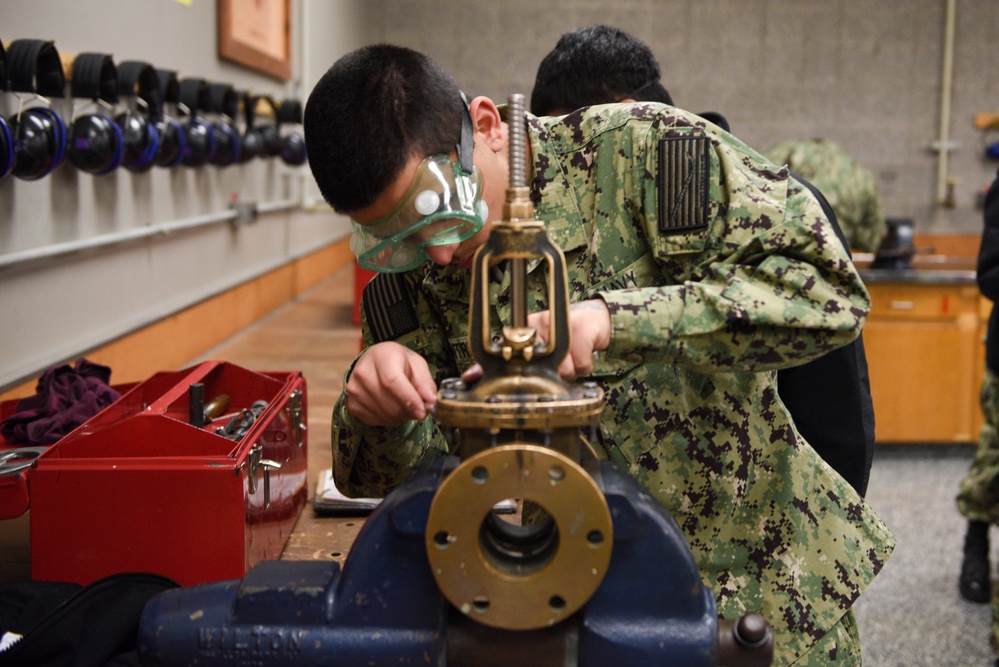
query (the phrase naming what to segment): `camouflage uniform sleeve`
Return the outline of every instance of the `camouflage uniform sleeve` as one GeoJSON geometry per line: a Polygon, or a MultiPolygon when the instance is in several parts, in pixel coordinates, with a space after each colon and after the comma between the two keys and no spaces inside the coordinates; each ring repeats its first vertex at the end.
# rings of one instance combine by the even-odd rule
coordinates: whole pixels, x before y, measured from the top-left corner
{"type": "MultiPolygon", "coordinates": [[[[421,421],[412,420],[396,427],[379,427],[367,425],[351,416],[346,409],[347,398],[346,383],[360,355],[353,361],[344,378],[344,388],[333,408],[331,434],[333,457],[333,477],[338,489],[350,497],[383,497],[423,464],[447,454],[447,445],[432,415],[421,421]]],[[[362,303],[362,333],[365,348],[377,342],[391,340],[415,350],[425,358],[439,385],[441,377],[456,376],[458,371],[449,362],[445,349],[434,336],[437,318],[420,294],[418,272],[409,272],[413,275],[396,275],[375,278],[392,284],[391,298],[378,299],[366,289],[362,303]],[[415,328],[409,329],[408,321],[415,321],[415,328]]]]}
{"type": "Polygon", "coordinates": [[[709,214],[702,229],[669,233],[656,218],[656,197],[663,180],[658,174],[654,131],[645,142],[643,210],[647,219],[643,223],[652,252],[666,280],[664,285],[599,292],[611,312],[612,336],[608,355],[636,361],[655,361],[704,369],[761,371],[801,364],[858,337],[870,306],[866,289],[814,195],[788,176],[787,169],[778,167],[730,136],[712,136],[709,214]]]}

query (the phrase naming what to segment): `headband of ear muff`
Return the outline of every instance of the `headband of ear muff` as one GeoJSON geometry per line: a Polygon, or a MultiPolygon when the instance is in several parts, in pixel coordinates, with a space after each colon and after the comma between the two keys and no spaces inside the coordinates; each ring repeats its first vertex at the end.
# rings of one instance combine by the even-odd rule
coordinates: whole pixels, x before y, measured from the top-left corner
{"type": "Polygon", "coordinates": [[[124,139],[124,150],[122,165],[131,171],[138,172],[146,171],[152,167],[160,145],[160,133],[153,119],[162,115],[162,103],[157,73],[149,63],[138,61],[126,61],[118,64],[118,92],[120,96],[142,102],[145,107],[145,113],[141,113],[136,109],[130,109],[118,115],[115,119],[122,131],[124,139]]]}
{"type": "MultiPolygon", "coordinates": [[[[65,156],[67,145],[67,131],[62,118],[48,106],[35,106],[17,112],[8,122],[13,149],[13,163],[11,170],[15,177],[25,180],[34,180],[44,177],[59,165],[65,156]]],[[[10,43],[6,51],[6,69],[10,91],[31,93],[44,97],[65,97],[65,76],[60,56],[53,42],[33,39],[19,39],[10,43]]]]}
{"type": "Polygon", "coordinates": [[[36,93],[45,97],[57,97],[61,98],[65,96],[65,76],[60,56],[53,42],[33,39],[19,39],[10,43],[7,50],[7,66],[11,90],[17,92],[36,93]]]}
{"type": "Polygon", "coordinates": [[[240,137],[232,124],[238,113],[239,103],[239,96],[230,84],[224,83],[217,83],[208,85],[209,111],[219,118],[213,123],[216,137],[216,149],[214,154],[209,160],[211,164],[224,167],[235,163],[239,161],[241,149],[240,137]]]}
{"type": "Polygon", "coordinates": [[[160,136],[160,143],[154,162],[157,166],[172,168],[179,164],[186,149],[186,133],[181,125],[166,114],[166,104],[176,105],[179,101],[179,83],[176,71],[161,69],[156,69],[156,75],[158,84],[160,108],[151,114],[160,136]]]}
{"type": "MultiPolygon", "coordinates": [[[[283,161],[290,166],[299,166],[307,163],[307,156],[304,136],[298,129],[282,134],[282,148],[280,154],[283,161]]],[[[301,102],[296,99],[285,99],[279,105],[277,111],[277,117],[279,124],[301,126],[303,115],[301,102]]]]}
{"type": "Polygon", "coordinates": [[[185,126],[186,144],[181,161],[185,166],[198,167],[205,165],[212,157],[216,149],[216,137],[212,125],[198,118],[198,112],[203,109],[207,109],[209,103],[207,82],[203,79],[197,78],[184,78],[179,85],[179,102],[182,108],[186,109],[189,118],[185,126]]]}
{"type": "MultiPolygon", "coordinates": [[[[71,162],[82,171],[96,175],[108,174],[120,165],[123,157],[124,141],[121,129],[113,119],[100,113],[87,113],[74,118],[70,132],[68,154],[71,162]]],[[[87,98],[95,102],[99,100],[111,105],[118,101],[118,80],[117,69],[110,55],[98,53],[81,53],[73,60],[71,90],[74,98],[87,98]]]]}
{"type": "MultiPolygon", "coordinates": [[[[0,115],[0,179],[6,176],[12,169],[14,161],[14,144],[10,129],[5,119],[0,115]]],[[[7,91],[10,87],[6,64],[6,53],[1,39],[0,42],[0,91],[7,91]]]]}

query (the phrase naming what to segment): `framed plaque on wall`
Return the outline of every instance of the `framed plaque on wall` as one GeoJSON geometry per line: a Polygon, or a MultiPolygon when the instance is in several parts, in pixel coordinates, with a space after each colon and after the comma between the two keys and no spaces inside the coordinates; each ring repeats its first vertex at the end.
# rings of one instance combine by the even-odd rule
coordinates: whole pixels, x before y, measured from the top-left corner
{"type": "Polygon", "coordinates": [[[218,20],[219,28],[218,53],[221,58],[250,68],[280,80],[291,79],[291,48],[290,31],[291,13],[290,0],[218,0],[218,20]]]}

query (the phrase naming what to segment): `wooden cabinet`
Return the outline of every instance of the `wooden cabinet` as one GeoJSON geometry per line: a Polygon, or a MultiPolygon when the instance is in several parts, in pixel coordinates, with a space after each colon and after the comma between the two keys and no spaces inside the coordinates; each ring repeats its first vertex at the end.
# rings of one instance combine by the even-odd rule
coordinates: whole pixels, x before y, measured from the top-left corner
{"type": "Polygon", "coordinates": [[[881,442],[976,442],[982,419],[978,402],[984,359],[983,333],[988,311],[975,284],[928,284],[920,282],[876,282],[867,284],[872,300],[872,309],[864,330],[864,340],[869,368],[876,423],[876,441],[881,442]]]}

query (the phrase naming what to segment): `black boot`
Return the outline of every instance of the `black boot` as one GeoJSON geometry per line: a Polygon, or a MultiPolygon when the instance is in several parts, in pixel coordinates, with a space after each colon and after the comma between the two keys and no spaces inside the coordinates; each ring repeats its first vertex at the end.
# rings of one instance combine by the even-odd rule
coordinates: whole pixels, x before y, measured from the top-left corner
{"type": "Polygon", "coordinates": [[[988,532],[989,524],[985,522],[975,521],[969,521],[964,545],[963,560],[959,582],[959,590],[962,597],[971,602],[984,603],[990,601],[990,578],[988,532]]]}

